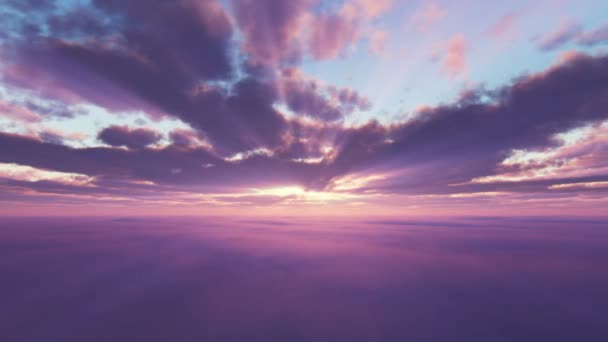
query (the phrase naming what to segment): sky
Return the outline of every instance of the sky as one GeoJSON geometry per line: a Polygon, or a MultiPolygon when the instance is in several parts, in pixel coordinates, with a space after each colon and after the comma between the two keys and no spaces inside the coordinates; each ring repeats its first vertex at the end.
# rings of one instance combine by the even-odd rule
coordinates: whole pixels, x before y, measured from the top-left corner
{"type": "Polygon", "coordinates": [[[181,215],[603,215],[608,201],[608,3],[602,1],[545,0],[492,3],[485,1],[356,0],[348,1],[296,0],[3,0],[0,9],[0,215],[172,214],[181,215]]]}

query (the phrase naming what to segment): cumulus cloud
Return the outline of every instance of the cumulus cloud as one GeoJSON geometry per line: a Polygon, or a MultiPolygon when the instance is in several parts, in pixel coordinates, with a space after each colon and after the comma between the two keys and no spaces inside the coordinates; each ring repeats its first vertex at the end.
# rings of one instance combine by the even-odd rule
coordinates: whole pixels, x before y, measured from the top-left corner
{"type": "MultiPolygon", "coordinates": [[[[549,179],[507,182],[497,179],[490,182],[470,182],[474,179],[504,173],[503,162],[515,150],[542,150],[555,145],[555,135],[586,125],[607,120],[608,100],[608,57],[592,57],[579,55],[540,73],[521,78],[510,85],[484,94],[489,100],[480,101],[481,96],[471,96],[454,104],[426,109],[423,115],[411,121],[385,126],[373,122],[359,127],[346,127],[339,125],[290,123],[287,135],[282,138],[282,146],[264,153],[252,153],[238,160],[227,160],[203,147],[181,148],[176,144],[154,149],[144,147],[144,143],[114,142],[123,145],[130,144],[137,149],[95,148],[71,148],[34,139],[5,133],[0,134],[0,162],[20,164],[53,171],[82,174],[104,180],[110,184],[126,177],[167,185],[201,189],[231,188],[241,186],[253,187],[263,184],[300,184],[303,188],[324,189],[353,172],[364,179],[380,173],[383,177],[374,177],[373,190],[387,193],[428,194],[509,191],[547,191],[551,185],[585,181],[604,181],[602,174],[580,175],[566,174],[549,179]],[[318,162],[302,162],[302,157],[321,157],[318,162]],[[323,144],[328,144],[331,148],[325,149],[323,144]]],[[[589,154],[587,147],[575,151],[580,164],[584,160],[585,168],[592,170],[604,153],[589,154]]],[[[113,129],[124,134],[124,129],[113,129]]]]}
{"type": "MultiPolygon", "coordinates": [[[[18,187],[36,187],[39,191],[130,196],[132,189],[151,188],[160,191],[232,192],[250,188],[294,186],[301,191],[372,192],[425,195],[442,194],[499,193],[505,191],[547,191],[551,185],[578,182],[602,182],[602,172],[586,175],[558,173],[553,177],[512,182],[489,178],[517,170],[504,170],[504,162],[517,150],[532,151],[555,148],[555,135],[605,120],[608,112],[608,57],[574,54],[544,72],[524,76],[493,91],[475,90],[453,103],[425,109],[410,120],[384,125],[373,121],[360,125],[346,125],[343,119],[353,112],[371,110],[370,100],[349,87],[336,87],[305,74],[296,64],[301,57],[320,59],[337,57],[362,38],[379,51],[385,37],[368,37],[376,19],[390,8],[391,2],[360,0],[322,9],[313,0],[281,1],[233,1],[233,20],[217,1],[180,1],[166,8],[163,1],[94,1],[85,9],[104,16],[68,14],[59,23],[41,15],[50,31],[44,34],[24,28],[4,42],[2,82],[15,88],[26,89],[69,107],[74,104],[94,104],[115,112],[143,111],[154,118],[166,116],[191,126],[187,129],[169,129],[169,144],[159,144],[162,135],[149,129],[105,124],[97,138],[111,147],[78,148],[65,146],[65,137],[56,134],[18,135],[0,132],[0,162],[30,166],[39,169],[94,177],[94,186],[31,184],[19,183],[18,187]],[[113,24],[107,27],[98,18],[108,18],[113,24]],[[485,177],[491,181],[479,182],[471,181],[485,177]],[[241,55],[231,52],[242,46],[241,55]]],[[[436,57],[444,73],[453,78],[467,73],[468,40],[459,32],[437,47],[436,57]]],[[[43,107],[2,102],[2,110],[16,120],[36,122],[43,107]]],[[[602,170],[598,161],[605,153],[588,153],[588,148],[580,148],[571,169],[580,164],[589,169],[602,170]]],[[[603,39],[602,29],[571,38],[594,45],[603,39]]],[[[431,7],[423,17],[435,22],[445,16],[444,10],[431,7]]],[[[558,34],[545,41],[548,46],[560,45],[564,38],[558,34]]],[[[510,23],[508,18],[495,30],[498,35],[510,23]]]]}
{"type": "MultiPolygon", "coordinates": [[[[468,99],[449,105],[427,109],[419,118],[402,124],[385,127],[373,124],[345,131],[338,143],[337,152],[333,161],[333,170],[340,173],[368,170],[402,170],[403,175],[390,180],[384,191],[427,191],[450,192],[457,188],[450,185],[465,183],[476,177],[495,174],[500,163],[515,149],[537,149],[555,145],[554,135],[576,128],[586,123],[598,122],[607,118],[608,101],[605,76],[608,72],[608,57],[579,56],[541,73],[527,76],[510,85],[484,95],[491,98],[491,102],[468,99]]],[[[496,184],[475,185],[468,189],[492,189],[496,184]]]]}
{"type": "Polygon", "coordinates": [[[296,61],[300,59],[302,54],[299,38],[304,26],[310,19],[309,8],[319,1],[315,0],[296,0],[292,1],[270,0],[234,0],[230,2],[234,11],[237,24],[244,37],[244,49],[254,64],[267,64],[274,65],[288,61],[296,61]]]}
{"type": "Polygon", "coordinates": [[[207,136],[218,151],[226,154],[278,144],[285,129],[285,119],[272,107],[277,98],[273,83],[251,78],[244,78],[235,83],[230,90],[208,86],[207,82],[231,79],[234,69],[229,52],[232,29],[227,15],[216,1],[183,1],[165,11],[162,2],[145,2],[146,12],[138,10],[144,4],[136,1],[120,2],[96,1],[96,10],[125,19],[118,32],[105,32],[109,36],[119,35],[109,43],[78,25],[81,35],[89,39],[68,41],[58,37],[51,38],[37,35],[12,42],[12,48],[6,57],[8,65],[4,73],[5,81],[11,85],[34,90],[68,103],[90,102],[114,111],[142,110],[154,116],[163,115],[178,117],[207,136]]]}
{"type": "Polygon", "coordinates": [[[293,68],[289,68],[284,71],[279,85],[281,93],[287,106],[295,112],[314,118],[330,121],[334,121],[342,118],[356,110],[367,110],[372,106],[369,100],[352,89],[344,88],[339,88],[325,84],[324,82],[310,78],[297,69],[293,68]]]}

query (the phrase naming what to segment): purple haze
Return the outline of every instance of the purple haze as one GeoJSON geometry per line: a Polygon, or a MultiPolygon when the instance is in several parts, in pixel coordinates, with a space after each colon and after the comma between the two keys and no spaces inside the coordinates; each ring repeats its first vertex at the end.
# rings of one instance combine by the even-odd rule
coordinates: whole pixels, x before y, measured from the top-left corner
{"type": "Polygon", "coordinates": [[[529,218],[473,218],[430,221],[371,220],[363,221],[295,219],[127,218],[1,218],[0,223],[0,341],[448,341],[608,341],[608,221],[600,220],[529,218]]]}

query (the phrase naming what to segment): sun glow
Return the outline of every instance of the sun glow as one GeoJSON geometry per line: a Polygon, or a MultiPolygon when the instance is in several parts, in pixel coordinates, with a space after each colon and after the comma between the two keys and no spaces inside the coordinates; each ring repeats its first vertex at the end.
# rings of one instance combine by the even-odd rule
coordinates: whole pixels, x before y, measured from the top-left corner
{"type": "Polygon", "coordinates": [[[365,195],[342,192],[320,191],[308,190],[300,186],[283,186],[281,187],[272,187],[260,189],[254,189],[251,191],[253,195],[260,196],[273,196],[285,198],[285,202],[314,202],[321,203],[336,202],[357,199],[361,199],[365,197],[370,197],[370,195],[365,195]]]}
{"type": "Polygon", "coordinates": [[[348,175],[335,180],[333,183],[333,190],[338,191],[350,191],[360,189],[371,184],[371,183],[382,180],[387,178],[387,175],[383,174],[373,174],[369,175],[362,176],[356,175],[348,175]]]}

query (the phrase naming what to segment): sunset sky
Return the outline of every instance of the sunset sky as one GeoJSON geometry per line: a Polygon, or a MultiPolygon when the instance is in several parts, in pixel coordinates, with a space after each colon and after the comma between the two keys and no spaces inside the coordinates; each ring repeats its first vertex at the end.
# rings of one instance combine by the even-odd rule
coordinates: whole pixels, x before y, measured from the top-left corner
{"type": "Polygon", "coordinates": [[[490,2],[486,1],[356,0],[349,1],[283,0],[2,0],[0,6],[0,215],[111,215],[115,214],[270,215],[604,215],[608,204],[608,1],[556,0],[490,2]]]}

